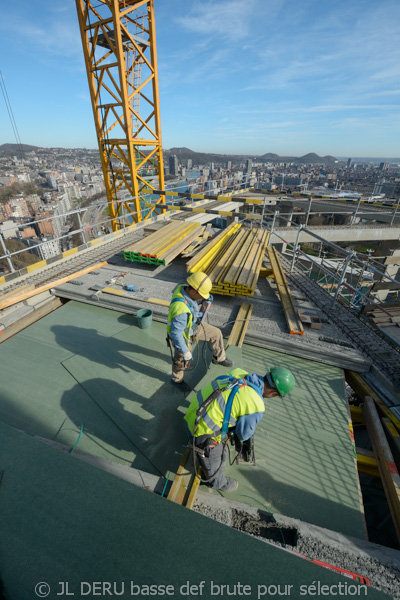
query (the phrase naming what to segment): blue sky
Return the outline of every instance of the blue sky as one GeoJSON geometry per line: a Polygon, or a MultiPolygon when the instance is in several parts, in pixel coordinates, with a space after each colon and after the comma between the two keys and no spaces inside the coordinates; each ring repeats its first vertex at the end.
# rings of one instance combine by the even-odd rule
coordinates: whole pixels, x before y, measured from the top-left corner
{"type": "MultiPolygon", "coordinates": [[[[272,152],[283,155],[302,155],[311,151],[323,155],[400,157],[400,2],[396,0],[215,0],[155,0],[163,147],[185,146],[197,151],[261,154],[272,152]]],[[[35,145],[93,148],[97,146],[74,0],[21,0],[3,3],[0,24],[0,65],[22,142],[35,145]]],[[[0,94],[0,144],[15,141],[3,98],[0,94]]]]}

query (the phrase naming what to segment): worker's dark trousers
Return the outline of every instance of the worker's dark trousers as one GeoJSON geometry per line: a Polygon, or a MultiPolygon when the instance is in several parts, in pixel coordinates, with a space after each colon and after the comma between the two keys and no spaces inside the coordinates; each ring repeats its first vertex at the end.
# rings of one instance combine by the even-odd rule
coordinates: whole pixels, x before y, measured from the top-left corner
{"type": "Polygon", "coordinates": [[[201,456],[198,452],[197,455],[198,460],[203,472],[203,479],[210,479],[218,469],[221,463],[222,453],[223,455],[222,465],[215,478],[207,485],[214,489],[220,489],[227,483],[227,479],[223,473],[224,468],[228,455],[228,449],[226,444],[221,443],[216,446],[213,446],[209,451],[209,457],[201,456]]]}

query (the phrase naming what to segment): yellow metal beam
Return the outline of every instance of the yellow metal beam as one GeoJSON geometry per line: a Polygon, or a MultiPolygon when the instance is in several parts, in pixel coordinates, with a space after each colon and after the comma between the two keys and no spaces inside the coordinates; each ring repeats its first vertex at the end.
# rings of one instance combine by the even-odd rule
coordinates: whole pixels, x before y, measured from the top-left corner
{"type": "Polygon", "coordinates": [[[89,87],[110,215],[114,232],[123,224],[117,220],[121,214],[123,201],[129,197],[131,205],[126,208],[135,222],[142,221],[142,206],[147,194],[153,193],[154,186],[147,182],[146,176],[156,177],[159,189],[164,189],[164,178],[161,131],[154,7],[154,0],[122,2],[118,0],[76,0],[77,10],[89,87]],[[113,137],[108,136],[113,130],[113,137]]]}
{"type": "Polygon", "coordinates": [[[381,415],[389,418],[396,428],[399,433],[400,431],[400,421],[383,402],[378,395],[367,383],[360,374],[353,371],[345,370],[345,375],[346,381],[355,392],[362,399],[366,396],[372,397],[381,415]]]}
{"type": "Polygon", "coordinates": [[[364,397],[363,412],[372,445],[381,477],[383,486],[396,533],[400,542],[400,477],[396,466],[376,408],[372,397],[364,397]]]}

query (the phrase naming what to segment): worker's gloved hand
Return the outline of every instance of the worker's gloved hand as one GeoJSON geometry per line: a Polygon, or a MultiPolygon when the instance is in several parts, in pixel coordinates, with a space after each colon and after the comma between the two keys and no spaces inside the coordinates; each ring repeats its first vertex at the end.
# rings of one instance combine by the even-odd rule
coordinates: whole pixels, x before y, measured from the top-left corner
{"type": "Polygon", "coordinates": [[[184,364],[184,368],[186,369],[189,368],[191,363],[192,357],[192,355],[190,351],[183,353],[184,364]]]}

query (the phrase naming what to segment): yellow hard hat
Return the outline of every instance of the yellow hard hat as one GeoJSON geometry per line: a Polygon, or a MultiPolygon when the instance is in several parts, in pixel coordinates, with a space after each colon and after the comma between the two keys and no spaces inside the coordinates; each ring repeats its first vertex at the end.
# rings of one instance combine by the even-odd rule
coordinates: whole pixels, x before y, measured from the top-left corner
{"type": "Polygon", "coordinates": [[[197,272],[190,274],[187,278],[187,283],[197,292],[205,299],[209,299],[211,288],[212,290],[212,284],[211,280],[208,275],[203,272],[197,272]]]}

